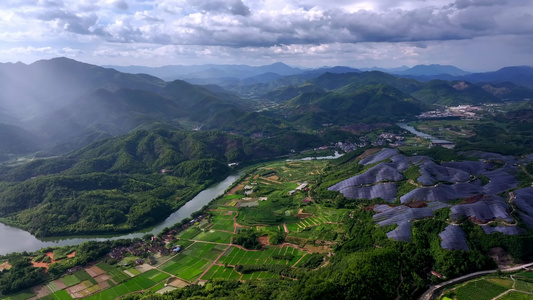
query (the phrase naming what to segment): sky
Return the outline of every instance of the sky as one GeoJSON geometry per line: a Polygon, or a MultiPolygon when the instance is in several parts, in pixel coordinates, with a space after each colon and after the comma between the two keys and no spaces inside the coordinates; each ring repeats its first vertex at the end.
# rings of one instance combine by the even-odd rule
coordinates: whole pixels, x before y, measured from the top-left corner
{"type": "Polygon", "coordinates": [[[0,62],[18,62],[31,63],[37,60],[62,56],[97,65],[136,65],[149,66],[202,64],[206,63],[264,65],[280,62],[299,67],[314,67],[339,65],[365,68],[377,66],[386,68],[424,64],[450,64],[469,71],[488,71],[514,65],[533,65],[533,0],[378,0],[370,1],[348,0],[71,0],[0,0],[0,62]]]}

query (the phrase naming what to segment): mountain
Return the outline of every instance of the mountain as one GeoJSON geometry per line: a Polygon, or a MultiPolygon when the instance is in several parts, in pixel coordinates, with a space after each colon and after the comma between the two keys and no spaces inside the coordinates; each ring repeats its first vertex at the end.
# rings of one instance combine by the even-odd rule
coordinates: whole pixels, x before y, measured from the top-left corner
{"type": "MultiPolygon", "coordinates": [[[[217,64],[195,65],[186,66],[180,65],[157,67],[127,66],[106,66],[117,70],[121,72],[137,74],[140,73],[148,74],[171,81],[177,79],[185,80],[202,79],[218,79],[230,77],[241,80],[250,77],[252,77],[266,73],[275,73],[284,76],[292,75],[302,73],[302,69],[291,67],[282,63],[275,63],[270,65],[260,66],[234,65],[221,65],[217,64]]],[[[204,81],[203,83],[209,83],[204,81]]]]}
{"type": "MultiPolygon", "coordinates": [[[[76,99],[65,106],[32,122],[31,128],[54,143],[73,143],[78,147],[83,146],[100,138],[122,135],[144,124],[159,122],[171,123],[172,119],[187,114],[178,103],[147,91],[138,90],[122,89],[113,92],[101,89],[76,99]]],[[[173,125],[179,127],[179,123],[173,125]]]]}
{"type": "Polygon", "coordinates": [[[506,67],[493,72],[477,73],[470,74],[465,76],[461,77],[461,79],[466,80],[473,82],[498,83],[511,82],[515,84],[530,88],[533,88],[533,67],[529,66],[513,66],[511,67],[506,67]]]}
{"type": "Polygon", "coordinates": [[[353,123],[355,119],[361,122],[371,121],[375,122],[396,120],[413,117],[421,112],[422,103],[410,96],[393,87],[383,84],[378,85],[369,86],[352,93],[342,94],[335,92],[330,92],[325,94],[316,92],[302,94],[286,103],[284,113],[288,118],[296,123],[314,128],[321,128],[323,123],[353,123]]]}
{"type": "Polygon", "coordinates": [[[501,102],[501,99],[479,86],[463,81],[459,81],[451,82],[439,80],[434,80],[425,83],[421,89],[411,94],[414,97],[427,103],[451,106],[454,106],[462,104],[474,104],[474,105],[486,103],[497,103],[501,102]]]}
{"type": "Polygon", "coordinates": [[[0,154],[21,153],[29,153],[37,151],[42,146],[43,140],[42,138],[22,128],[16,126],[5,124],[0,123],[0,154]]]}
{"type": "MultiPolygon", "coordinates": [[[[166,82],[153,76],[141,74],[128,74],[64,58],[57,58],[49,60],[43,60],[27,65],[21,63],[0,65],[0,89],[0,123],[16,125],[42,137],[46,143],[38,143],[53,149],[48,154],[56,154],[80,147],[102,138],[120,135],[142,128],[181,128],[177,120],[186,122],[191,121],[205,124],[205,128],[215,128],[251,110],[251,105],[234,94],[220,88],[214,91],[181,81],[166,82]]],[[[282,65],[272,65],[275,70],[283,69],[282,65]]],[[[0,154],[7,154],[1,150],[0,154]]]]}
{"type": "Polygon", "coordinates": [[[66,58],[56,58],[48,60],[41,60],[28,65],[20,63],[14,64],[0,64],[0,89],[4,92],[0,93],[0,107],[8,111],[10,115],[19,120],[31,119],[38,115],[55,110],[65,105],[72,99],[99,89],[106,89],[112,91],[122,88],[132,88],[152,91],[156,91],[162,88],[166,82],[161,79],[146,75],[136,75],[121,73],[112,69],[107,69],[66,58]]]}
{"type": "Polygon", "coordinates": [[[411,68],[401,71],[397,71],[393,74],[404,75],[427,76],[446,74],[454,76],[461,76],[466,75],[471,73],[458,68],[454,66],[448,65],[430,64],[432,65],[416,65],[411,68]]]}

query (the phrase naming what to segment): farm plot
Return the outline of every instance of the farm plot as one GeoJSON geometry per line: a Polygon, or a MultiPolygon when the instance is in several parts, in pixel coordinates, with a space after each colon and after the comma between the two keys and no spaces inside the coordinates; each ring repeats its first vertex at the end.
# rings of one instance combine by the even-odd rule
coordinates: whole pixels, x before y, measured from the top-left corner
{"type": "Polygon", "coordinates": [[[245,280],[262,279],[276,278],[280,276],[279,275],[265,271],[260,271],[262,272],[256,272],[244,274],[242,275],[241,280],[245,280]]]}
{"type": "Polygon", "coordinates": [[[291,236],[313,240],[320,240],[335,241],[339,233],[342,233],[342,228],[335,224],[323,224],[318,226],[308,227],[303,230],[295,232],[290,230],[289,235],[291,236]]]}
{"type": "Polygon", "coordinates": [[[61,281],[67,286],[65,287],[69,287],[79,283],[81,281],[74,275],[68,275],[63,277],[62,276],[61,281]]]}
{"type": "Polygon", "coordinates": [[[234,270],[234,268],[215,265],[213,265],[205,275],[200,278],[204,280],[219,279],[238,279],[242,276],[239,273],[234,270]]]}
{"type": "Polygon", "coordinates": [[[216,263],[227,264],[232,266],[241,265],[293,265],[306,253],[304,252],[292,247],[269,247],[264,250],[258,251],[248,251],[235,247],[231,247],[216,263]],[[275,257],[282,258],[280,259],[275,259],[275,257]]]}
{"type": "Polygon", "coordinates": [[[222,243],[229,244],[232,236],[234,236],[232,232],[209,230],[209,231],[198,234],[195,238],[195,240],[200,241],[210,242],[217,243],[222,243]]]}
{"type": "Polygon", "coordinates": [[[497,299],[500,300],[530,300],[532,296],[529,294],[527,294],[515,291],[512,291],[499,298],[497,299]]]}
{"type": "Polygon", "coordinates": [[[233,232],[234,230],[234,221],[232,217],[230,216],[232,218],[215,217],[215,219],[213,222],[213,226],[210,228],[213,230],[220,230],[224,231],[233,232]]]}
{"type": "Polygon", "coordinates": [[[472,281],[461,287],[456,290],[456,294],[458,299],[472,300],[485,299],[491,299],[504,292],[508,289],[500,285],[495,284],[483,279],[480,280],[472,281]]]}
{"type": "Polygon", "coordinates": [[[188,229],[179,234],[178,237],[181,239],[193,239],[199,234],[202,232],[199,228],[195,227],[192,227],[188,229]]]}
{"type": "Polygon", "coordinates": [[[185,280],[189,281],[193,281],[197,279],[199,275],[209,267],[212,263],[212,261],[196,257],[181,254],[171,260],[160,267],[164,271],[173,274],[185,280]]]}
{"type": "Polygon", "coordinates": [[[112,288],[91,296],[87,299],[99,299],[103,300],[108,299],[114,299],[121,296],[132,292],[144,290],[148,289],[156,285],[170,276],[157,270],[153,269],[143,274],[129,280],[119,285],[112,288]]]}
{"type": "Polygon", "coordinates": [[[532,293],[533,293],[533,283],[524,281],[522,280],[517,280],[516,283],[516,290],[532,293]]]}
{"type": "Polygon", "coordinates": [[[105,271],[111,278],[110,279],[115,283],[119,283],[124,281],[130,278],[130,276],[126,274],[117,268],[106,263],[100,263],[96,265],[101,269],[105,271]]]}
{"type": "Polygon", "coordinates": [[[73,299],[69,293],[65,290],[61,290],[59,291],[54,293],[48,296],[47,299],[67,300],[73,299]]]}

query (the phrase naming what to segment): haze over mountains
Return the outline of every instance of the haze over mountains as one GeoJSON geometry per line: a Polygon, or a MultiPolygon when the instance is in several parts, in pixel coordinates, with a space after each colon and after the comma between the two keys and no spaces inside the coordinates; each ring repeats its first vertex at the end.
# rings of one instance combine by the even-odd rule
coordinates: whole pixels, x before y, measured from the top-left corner
{"type": "Polygon", "coordinates": [[[324,123],[345,124],[354,120],[393,121],[412,117],[437,105],[496,103],[505,100],[520,100],[533,97],[533,67],[510,67],[487,73],[469,73],[452,66],[433,65],[394,70],[389,74],[378,71],[365,71],[343,66],[314,69],[294,68],[281,63],[258,67],[237,65],[168,66],[159,68],[137,67],[125,67],[105,68],[65,58],[57,58],[49,60],[41,60],[29,65],[18,63],[0,64],[0,123],[3,137],[0,146],[3,155],[29,153],[45,149],[51,155],[79,148],[99,139],[125,134],[137,129],[158,128],[179,129],[217,129],[244,135],[276,136],[302,127],[313,129],[321,128],[324,123]]]}

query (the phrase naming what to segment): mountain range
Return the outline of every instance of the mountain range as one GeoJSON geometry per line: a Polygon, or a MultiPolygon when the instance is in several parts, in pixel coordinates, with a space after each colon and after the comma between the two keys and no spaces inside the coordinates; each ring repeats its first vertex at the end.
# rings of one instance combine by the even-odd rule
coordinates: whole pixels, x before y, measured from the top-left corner
{"type": "Polygon", "coordinates": [[[217,129],[241,135],[271,137],[306,128],[317,129],[325,123],[346,124],[357,120],[365,122],[408,119],[437,105],[479,104],[533,98],[533,91],[527,87],[533,77],[528,75],[532,67],[511,67],[488,73],[468,73],[452,66],[429,65],[397,70],[396,75],[378,71],[366,71],[342,66],[313,69],[294,68],[281,63],[258,67],[239,65],[168,66],[159,68],[137,67],[116,67],[120,70],[92,65],[65,58],[54,58],[29,64],[17,63],[0,64],[0,125],[2,129],[1,159],[5,160],[7,154],[26,154],[40,151],[52,155],[78,149],[100,139],[126,134],[135,130],[163,128],[172,130],[217,129]],[[453,80],[431,79],[441,72],[450,72],[453,80]],[[165,80],[177,76],[203,85],[193,84],[182,79],[165,80]],[[147,74],[131,74],[120,71],[151,73],[147,74]]]}

